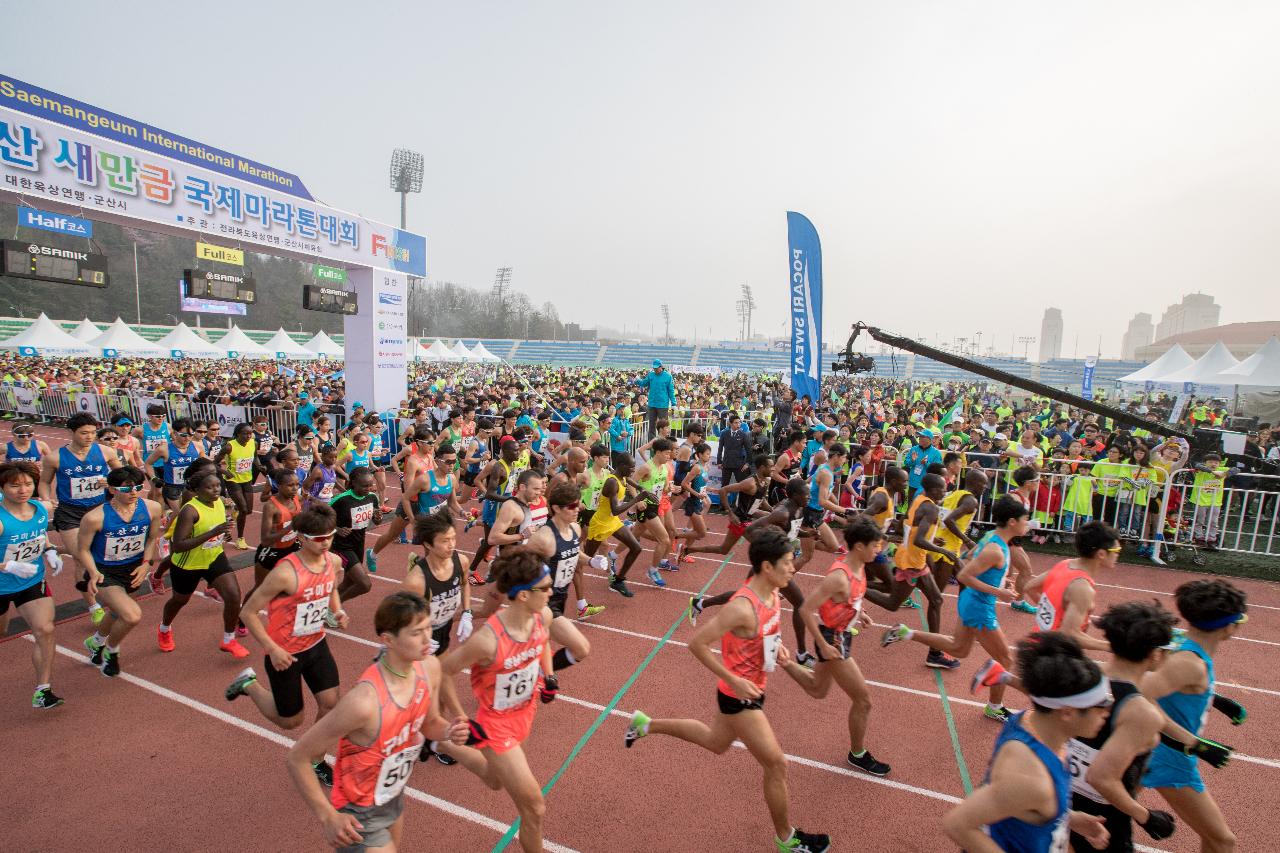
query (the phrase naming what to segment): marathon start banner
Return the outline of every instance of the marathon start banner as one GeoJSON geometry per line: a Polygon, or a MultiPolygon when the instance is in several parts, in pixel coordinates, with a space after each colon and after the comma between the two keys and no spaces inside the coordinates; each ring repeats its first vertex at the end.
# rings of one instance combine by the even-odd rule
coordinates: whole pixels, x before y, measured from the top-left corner
{"type": "Polygon", "coordinates": [[[820,242],[815,227],[804,215],[793,212],[787,212],[789,250],[789,307],[791,319],[791,347],[790,384],[798,398],[807,395],[812,402],[817,402],[820,397],[822,343],[821,338],[822,314],[822,267],[820,242]]]}

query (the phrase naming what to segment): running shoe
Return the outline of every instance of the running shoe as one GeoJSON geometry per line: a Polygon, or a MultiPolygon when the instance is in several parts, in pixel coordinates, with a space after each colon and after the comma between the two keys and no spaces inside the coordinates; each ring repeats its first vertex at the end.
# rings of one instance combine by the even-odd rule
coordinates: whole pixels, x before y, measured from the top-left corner
{"type": "Polygon", "coordinates": [[[670,571],[675,571],[679,570],[674,565],[671,560],[663,558],[660,562],[658,566],[659,569],[670,571]]]}
{"type": "Polygon", "coordinates": [[[487,581],[480,575],[478,571],[473,570],[469,577],[469,582],[475,586],[483,586],[487,581]]]}
{"type": "Polygon", "coordinates": [[[795,658],[796,662],[807,669],[813,669],[817,661],[816,656],[806,650],[801,650],[796,653],[795,658]]]}
{"type": "Polygon", "coordinates": [[[427,762],[434,758],[441,764],[447,766],[452,766],[458,763],[456,759],[441,752],[437,752],[431,748],[431,741],[427,740],[424,744],[420,752],[419,757],[419,762],[427,762]]]}
{"type": "Polygon", "coordinates": [[[578,608],[578,620],[584,620],[599,614],[607,608],[603,605],[588,605],[578,608]]]}
{"type": "Polygon", "coordinates": [[[240,659],[248,657],[250,653],[238,640],[233,639],[229,642],[221,642],[219,645],[219,650],[230,654],[235,658],[240,659]]]}
{"type": "Polygon", "coordinates": [[[172,630],[166,632],[157,628],[157,639],[158,647],[161,652],[171,652],[175,650],[176,646],[172,630]]]}
{"type": "Polygon", "coordinates": [[[326,761],[322,760],[313,764],[313,770],[318,780],[326,787],[332,787],[334,779],[333,774],[333,769],[326,761]]]}
{"type": "Polygon", "coordinates": [[[891,769],[889,765],[875,759],[869,751],[864,749],[861,755],[856,755],[850,750],[847,756],[847,763],[855,768],[871,775],[882,777],[887,775],[891,769]]]}
{"type": "Polygon", "coordinates": [[[237,625],[235,630],[235,634],[238,638],[247,637],[249,632],[246,626],[242,622],[237,625]]]}
{"type": "Polygon", "coordinates": [[[661,587],[665,587],[666,583],[657,569],[652,567],[647,570],[647,576],[655,586],[661,587]]]}
{"type": "Polygon", "coordinates": [[[42,688],[34,692],[32,699],[32,707],[41,710],[45,710],[53,708],[63,704],[65,700],[54,693],[51,688],[42,688]]]}
{"type": "Polygon", "coordinates": [[[90,652],[89,664],[96,667],[101,667],[103,660],[102,655],[106,644],[94,641],[94,637],[91,636],[85,639],[84,644],[85,648],[90,652]]]}
{"type": "Polygon", "coordinates": [[[222,598],[215,588],[207,586],[204,590],[203,595],[211,600],[221,602],[222,598]]]}
{"type": "Polygon", "coordinates": [[[370,573],[377,573],[378,569],[377,560],[377,556],[372,548],[366,548],[365,555],[365,565],[370,573]]]}
{"type": "Polygon", "coordinates": [[[644,737],[648,734],[648,730],[651,720],[644,712],[636,709],[633,713],[624,737],[624,744],[626,748],[632,747],[636,740],[644,737]]]}
{"type": "Polygon", "coordinates": [[[911,631],[905,624],[897,624],[887,629],[883,634],[881,640],[881,646],[885,647],[909,638],[911,631]]]}
{"type": "Polygon", "coordinates": [[[776,840],[778,850],[787,853],[824,853],[830,849],[830,839],[828,835],[807,833],[797,829],[793,829],[792,837],[786,841],[776,840]]]}
{"type": "Polygon", "coordinates": [[[944,653],[936,650],[932,650],[927,654],[925,665],[930,668],[938,669],[953,670],[959,667],[961,664],[959,660],[944,653]]]}
{"type": "Polygon", "coordinates": [[[92,624],[95,628],[100,625],[105,615],[105,609],[100,606],[96,608],[91,608],[90,615],[92,624]]]}
{"type": "Polygon", "coordinates": [[[398,544],[406,545],[410,543],[409,542],[406,533],[402,531],[399,536],[398,540],[398,544]]]}
{"type": "Polygon", "coordinates": [[[848,554],[848,548],[844,545],[840,545],[835,552],[837,558],[845,556],[848,554]]]}
{"type": "Polygon", "coordinates": [[[626,598],[634,597],[634,593],[629,590],[623,578],[615,578],[607,585],[610,589],[626,598]]]}
{"type": "Polygon", "coordinates": [[[247,688],[252,684],[256,683],[258,679],[256,673],[252,667],[248,667],[240,672],[234,681],[225,689],[224,694],[227,701],[232,701],[242,695],[247,695],[247,688]]]}
{"type": "Polygon", "coordinates": [[[916,600],[914,591],[909,594],[907,598],[903,601],[902,606],[909,609],[919,610],[921,606],[916,600]]]}
{"type": "Polygon", "coordinates": [[[971,694],[976,694],[979,690],[984,688],[988,689],[1002,683],[1002,677],[1006,672],[1005,668],[995,659],[988,659],[975,673],[971,681],[971,694]]]}
{"type": "Polygon", "coordinates": [[[246,539],[242,536],[237,538],[235,543],[235,547],[240,550],[248,550],[250,546],[246,539]]]}
{"type": "Polygon", "coordinates": [[[696,626],[698,617],[702,614],[702,598],[700,595],[690,596],[687,614],[691,625],[696,626]]]}
{"type": "Polygon", "coordinates": [[[1020,599],[1011,603],[1011,608],[1018,611],[1031,614],[1035,614],[1037,612],[1037,608],[1024,600],[1020,599]]]}
{"type": "Polygon", "coordinates": [[[987,703],[984,708],[983,714],[985,718],[995,720],[999,722],[1007,722],[1011,716],[1011,712],[1003,706],[997,706],[987,703]]]}
{"type": "Polygon", "coordinates": [[[166,589],[162,577],[157,577],[153,572],[149,577],[149,585],[152,592],[157,595],[163,595],[166,589]]]}
{"type": "Polygon", "coordinates": [[[104,649],[103,654],[103,664],[101,670],[103,675],[109,677],[114,677],[118,676],[121,670],[118,652],[113,652],[104,649]]]}

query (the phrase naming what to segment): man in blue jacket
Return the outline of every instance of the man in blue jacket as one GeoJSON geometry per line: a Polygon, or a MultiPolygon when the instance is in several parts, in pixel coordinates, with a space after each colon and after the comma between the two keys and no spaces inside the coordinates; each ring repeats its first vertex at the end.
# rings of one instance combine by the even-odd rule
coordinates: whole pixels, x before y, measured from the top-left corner
{"type": "Polygon", "coordinates": [[[652,372],[645,377],[634,382],[638,385],[647,389],[648,400],[646,422],[646,437],[651,439],[654,435],[656,421],[669,418],[669,410],[675,401],[675,390],[672,378],[665,370],[661,361],[656,359],[652,363],[652,372]]]}

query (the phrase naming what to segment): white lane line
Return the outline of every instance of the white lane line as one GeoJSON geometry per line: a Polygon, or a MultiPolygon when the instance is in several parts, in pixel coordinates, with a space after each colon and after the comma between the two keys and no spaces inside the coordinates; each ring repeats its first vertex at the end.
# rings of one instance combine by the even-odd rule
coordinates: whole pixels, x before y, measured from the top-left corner
{"type": "MultiPolygon", "coordinates": [[[[222,722],[286,748],[291,748],[296,742],[287,736],[239,718],[187,696],[123,671],[117,678],[162,697],[178,703],[222,722]]],[[[510,826],[485,815],[411,787],[405,787],[405,794],[411,798],[442,811],[502,834],[509,830],[510,826]]],[[[88,658],[58,644],[55,650],[62,655],[87,665],[88,658]]],[[[548,841],[544,844],[547,849],[564,853],[578,853],[574,849],[548,841]]],[[[338,635],[350,639],[357,639],[344,635],[338,635]]],[[[28,641],[34,642],[33,638],[27,636],[28,641]]]]}

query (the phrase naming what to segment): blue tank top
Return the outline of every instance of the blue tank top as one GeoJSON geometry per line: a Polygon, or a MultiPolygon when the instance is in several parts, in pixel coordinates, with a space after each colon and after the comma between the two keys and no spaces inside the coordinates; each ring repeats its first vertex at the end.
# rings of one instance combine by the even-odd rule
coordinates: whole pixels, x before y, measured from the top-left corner
{"type": "Polygon", "coordinates": [[[59,448],[59,462],[56,474],[56,494],[59,502],[74,506],[91,508],[106,502],[105,478],[109,470],[101,448],[95,442],[82,462],[65,446],[59,448]]]}
{"type": "Polygon", "coordinates": [[[812,476],[810,484],[810,492],[808,505],[809,509],[816,510],[822,510],[819,499],[820,486],[818,474],[824,470],[830,473],[831,471],[830,467],[824,463],[816,468],[812,476]]]}
{"type": "Polygon", "coordinates": [[[3,537],[0,542],[3,547],[3,560],[35,563],[39,570],[30,578],[22,578],[0,571],[0,595],[9,595],[31,587],[43,581],[46,566],[41,556],[47,546],[48,510],[36,500],[27,501],[34,509],[31,519],[24,521],[17,518],[0,505],[0,522],[3,526],[3,537]]]}
{"type": "MultiPolygon", "coordinates": [[[[1184,651],[1192,652],[1202,659],[1206,667],[1208,688],[1205,692],[1192,694],[1180,692],[1173,693],[1159,699],[1158,703],[1163,711],[1176,723],[1194,734],[1199,735],[1207,717],[1214,693],[1215,679],[1214,663],[1212,657],[1197,643],[1189,637],[1184,637],[1171,654],[1184,651]]],[[[1156,749],[1174,751],[1162,744],[1156,749]]]]}
{"type": "MultiPolygon", "coordinates": [[[[1002,565],[988,569],[977,575],[977,580],[997,588],[1002,587],[1007,576],[1010,566],[1010,553],[1008,544],[993,532],[990,532],[979,541],[974,553],[975,558],[989,544],[994,543],[999,547],[1003,555],[1002,565]]],[[[959,595],[961,599],[971,598],[975,601],[994,606],[996,599],[994,595],[962,585],[959,595]]]]}
{"type": "Polygon", "coordinates": [[[185,451],[180,451],[174,443],[170,441],[167,448],[167,457],[164,463],[164,481],[167,485],[176,486],[185,485],[185,473],[188,467],[199,458],[199,452],[194,442],[189,443],[185,451]]]}
{"type": "Polygon", "coordinates": [[[143,453],[144,457],[150,454],[155,448],[160,446],[169,441],[171,437],[169,424],[165,421],[158,430],[152,430],[145,421],[142,427],[143,437],[143,453]]]}
{"type": "Polygon", "coordinates": [[[452,493],[452,485],[448,479],[443,483],[438,483],[434,474],[434,470],[427,471],[428,479],[428,490],[419,492],[417,500],[419,513],[426,513],[446,502],[452,493]]]}
{"type": "Polygon", "coordinates": [[[38,464],[41,462],[41,456],[36,442],[33,438],[27,451],[21,452],[16,449],[12,441],[8,442],[6,446],[6,458],[8,462],[29,461],[38,464]]]}
{"type": "MultiPolygon", "coordinates": [[[[473,456],[477,448],[482,449],[480,440],[473,436],[469,440],[468,448],[466,454],[467,457],[473,456]]],[[[468,473],[474,474],[479,472],[482,463],[467,463],[466,468],[468,473]]]]}
{"type": "Polygon", "coordinates": [[[349,459],[344,465],[344,471],[349,475],[356,467],[365,467],[372,468],[371,463],[372,451],[368,451],[362,455],[353,450],[349,452],[349,459]]]}
{"type": "Polygon", "coordinates": [[[109,501],[103,505],[103,517],[102,528],[94,537],[90,545],[90,552],[98,567],[117,567],[135,564],[142,559],[151,520],[149,509],[144,501],[138,500],[132,518],[127,520],[123,519],[109,501]]]}
{"type": "Polygon", "coordinates": [[[703,469],[700,466],[699,472],[692,480],[691,486],[693,491],[698,492],[702,492],[707,482],[703,469]]]}
{"type": "MultiPolygon", "coordinates": [[[[1048,770],[1053,782],[1057,803],[1057,809],[1054,818],[1043,824],[1037,825],[1014,818],[1007,818],[990,825],[988,829],[991,839],[1004,851],[1011,853],[1050,853],[1067,849],[1069,832],[1067,820],[1071,800],[1070,775],[1062,759],[1022,727],[1025,711],[1012,716],[998,735],[992,754],[992,764],[1003,745],[1010,741],[1018,741],[1027,745],[1048,770]]],[[[991,777],[989,768],[986,781],[991,777]]]]}

